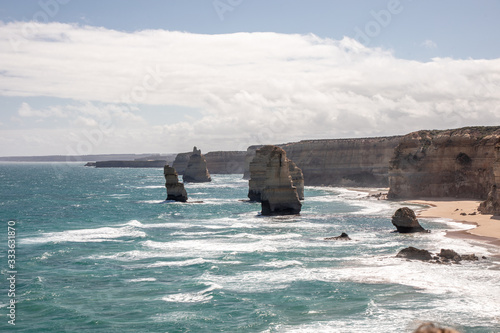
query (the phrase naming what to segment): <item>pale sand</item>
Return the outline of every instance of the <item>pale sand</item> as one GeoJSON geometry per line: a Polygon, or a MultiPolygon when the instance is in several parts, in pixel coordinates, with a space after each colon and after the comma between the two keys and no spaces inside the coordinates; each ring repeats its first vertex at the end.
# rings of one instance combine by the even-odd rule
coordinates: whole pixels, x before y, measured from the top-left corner
{"type": "Polygon", "coordinates": [[[468,235],[478,236],[488,241],[497,245],[500,245],[500,216],[496,216],[485,214],[481,214],[476,210],[481,201],[471,200],[458,200],[454,198],[444,199],[414,200],[408,201],[412,203],[431,206],[431,207],[417,212],[417,217],[428,218],[448,218],[460,222],[474,224],[478,227],[456,234],[447,233],[451,236],[468,235]],[[475,211],[476,215],[468,215],[474,213],[475,211]],[[461,213],[466,213],[467,215],[461,215],[461,213]]]}

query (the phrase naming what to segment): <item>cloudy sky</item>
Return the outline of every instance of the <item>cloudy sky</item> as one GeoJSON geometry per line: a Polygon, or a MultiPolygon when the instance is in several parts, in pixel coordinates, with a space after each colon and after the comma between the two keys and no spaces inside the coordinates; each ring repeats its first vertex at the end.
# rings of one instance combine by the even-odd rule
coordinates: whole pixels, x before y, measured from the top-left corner
{"type": "Polygon", "coordinates": [[[195,145],[204,151],[223,150],[244,150],[251,144],[279,143],[309,139],[379,136],[402,134],[421,129],[441,129],[475,125],[500,125],[500,0],[471,1],[447,0],[440,1],[378,0],[355,1],[255,0],[129,1],[50,0],[24,1],[0,0],[0,156],[25,155],[122,153],[170,153],[188,151],[195,145]]]}

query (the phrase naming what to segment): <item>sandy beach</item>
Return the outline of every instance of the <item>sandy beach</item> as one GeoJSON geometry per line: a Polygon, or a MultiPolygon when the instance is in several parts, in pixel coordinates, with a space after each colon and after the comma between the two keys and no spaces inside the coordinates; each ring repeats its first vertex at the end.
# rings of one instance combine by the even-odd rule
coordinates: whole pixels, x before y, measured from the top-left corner
{"type": "Polygon", "coordinates": [[[453,198],[433,199],[426,200],[414,200],[408,201],[412,203],[431,206],[430,207],[416,212],[418,217],[425,218],[434,218],[439,217],[452,219],[458,222],[473,224],[478,227],[463,232],[450,232],[449,235],[452,236],[480,238],[490,243],[500,246],[500,216],[496,216],[485,214],[481,214],[476,210],[481,201],[475,200],[458,200],[453,198]]]}

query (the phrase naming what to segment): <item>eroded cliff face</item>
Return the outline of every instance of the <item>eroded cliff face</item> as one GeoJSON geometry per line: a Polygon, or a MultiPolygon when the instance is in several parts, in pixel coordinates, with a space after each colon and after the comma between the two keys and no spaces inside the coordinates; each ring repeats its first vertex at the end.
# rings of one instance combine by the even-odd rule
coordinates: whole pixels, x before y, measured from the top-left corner
{"type": "Polygon", "coordinates": [[[485,199],[495,181],[493,167],[496,160],[495,147],[500,142],[500,127],[469,127],[454,130],[434,131],[420,131],[411,133],[403,137],[395,150],[390,163],[389,176],[389,198],[395,199],[425,197],[448,197],[485,199]]]}
{"type": "Polygon", "coordinates": [[[493,166],[493,170],[494,184],[491,188],[486,200],[480,204],[478,209],[481,213],[488,214],[500,215],[500,144],[495,145],[495,153],[496,157],[493,166]]]}
{"type": "MultiPolygon", "coordinates": [[[[245,165],[246,152],[242,151],[216,151],[214,152],[210,152],[204,155],[207,164],[207,168],[210,174],[240,174],[244,173],[245,165]]],[[[179,174],[183,174],[187,166],[189,159],[193,152],[187,153],[178,153],[173,164],[179,174]]]]}
{"type": "MultiPolygon", "coordinates": [[[[305,185],[326,185],[349,186],[387,187],[389,163],[393,155],[395,147],[399,144],[400,136],[388,137],[351,139],[311,140],[278,145],[286,151],[287,155],[302,171],[305,185]]],[[[251,161],[256,151],[260,146],[250,146],[247,151],[247,162],[251,161]]],[[[248,166],[245,171],[245,177],[249,175],[248,166]]]]}

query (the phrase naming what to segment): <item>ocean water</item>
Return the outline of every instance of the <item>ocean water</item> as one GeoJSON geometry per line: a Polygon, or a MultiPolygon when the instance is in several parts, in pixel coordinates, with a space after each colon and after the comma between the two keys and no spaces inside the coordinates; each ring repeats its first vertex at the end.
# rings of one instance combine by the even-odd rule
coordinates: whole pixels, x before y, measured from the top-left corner
{"type": "Polygon", "coordinates": [[[390,217],[401,204],[368,199],[365,193],[330,187],[306,187],[302,214],[289,217],[261,217],[259,204],[244,202],[249,184],[238,175],[213,175],[213,183],[186,185],[190,200],[202,203],[184,203],[167,202],[162,169],[88,169],[81,164],[26,164],[4,163],[0,165],[0,215],[1,227],[0,250],[2,281],[0,300],[0,331],[13,330],[21,332],[379,332],[409,332],[422,321],[433,321],[455,327],[463,332],[500,332],[500,264],[490,257],[495,250],[481,243],[444,237],[446,230],[471,228],[465,225],[442,219],[422,219],[421,223],[433,233],[404,235],[393,233],[390,217]],[[408,245],[435,251],[449,247],[460,253],[474,253],[488,259],[456,265],[439,265],[394,258],[398,251],[408,245]],[[7,225],[10,220],[15,221],[16,261],[16,326],[8,325],[7,225]],[[337,236],[343,232],[350,234],[352,242],[324,241],[324,237],[337,236]]]}

